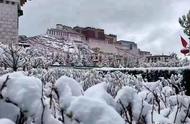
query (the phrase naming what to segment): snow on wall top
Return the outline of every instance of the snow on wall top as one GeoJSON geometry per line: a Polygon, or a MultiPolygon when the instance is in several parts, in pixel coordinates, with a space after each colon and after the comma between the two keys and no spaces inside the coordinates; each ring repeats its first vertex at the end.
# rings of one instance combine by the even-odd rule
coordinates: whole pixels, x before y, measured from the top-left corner
{"type": "Polygon", "coordinates": [[[167,70],[171,71],[180,70],[190,69],[190,66],[186,66],[182,67],[152,67],[146,68],[142,67],[138,68],[114,68],[106,67],[100,68],[96,68],[93,70],[104,71],[141,71],[156,70],[167,70]]]}

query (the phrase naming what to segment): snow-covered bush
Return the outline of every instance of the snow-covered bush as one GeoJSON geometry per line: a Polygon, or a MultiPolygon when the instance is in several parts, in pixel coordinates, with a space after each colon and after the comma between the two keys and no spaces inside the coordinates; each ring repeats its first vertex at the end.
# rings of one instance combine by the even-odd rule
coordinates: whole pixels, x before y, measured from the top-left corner
{"type": "Polygon", "coordinates": [[[61,109],[65,110],[66,109],[67,109],[69,105],[70,105],[73,98],[74,97],[79,96],[83,94],[83,90],[79,83],[73,79],[65,76],[63,76],[57,80],[55,84],[55,87],[58,93],[59,98],[59,102],[61,109]]]}
{"type": "Polygon", "coordinates": [[[97,71],[92,70],[90,71],[85,73],[83,79],[82,78],[81,83],[82,85],[84,90],[88,89],[90,87],[99,83],[103,82],[103,74],[102,73],[97,71]]]}
{"type": "Polygon", "coordinates": [[[28,72],[15,72],[6,74],[0,77],[0,121],[9,121],[6,123],[25,124],[133,124],[149,124],[158,123],[163,124],[170,123],[185,124],[190,123],[190,97],[185,95],[183,86],[181,84],[182,76],[177,74],[166,79],[160,76],[158,81],[148,82],[141,74],[135,75],[116,71],[105,73],[93,70],[92,71],[84,70],[52,68],[48,70],[42,69],[33,69],[28,72]]]}
{"type": "Polygon", "coordinates": [[[87,97],[82,96],[77,98],[71,103],[71,105],[67,111],[67,117],[68,115],[71,119],[71,122],[76,122],[76,124],[81,124],[79,123],[86,124],[125,124],[125,122],[119,114],[110,106],[105,103],[95,99],[87,97]]]}
{"type": "Polygon", "coordinates": [[[0,124],[16,124],[14,122],[8,119],[0,119],[0,124]]]}

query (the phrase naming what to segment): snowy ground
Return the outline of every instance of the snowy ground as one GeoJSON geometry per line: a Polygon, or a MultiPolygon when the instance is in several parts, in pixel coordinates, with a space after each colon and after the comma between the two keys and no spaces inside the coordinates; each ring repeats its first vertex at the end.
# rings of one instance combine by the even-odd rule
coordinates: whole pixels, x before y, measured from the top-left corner
{"type": "Polygon", "coordinates": [[[48,70],[34,69],[28,72],[20,72],[8,73],[0,77],[0,124],[133,124],[151,124],[155,123],[164,124],[190,124],[190,97],[185,95],[184,94],[184,89],[181,85],[182,75],[173,75],[168,79],[161,78],[155,82],[148,82],[139,75],[130,75],[119,71],[109,72],[105,74],[100,71],[94,70],[74,70],[52,69],[48,70]]]}

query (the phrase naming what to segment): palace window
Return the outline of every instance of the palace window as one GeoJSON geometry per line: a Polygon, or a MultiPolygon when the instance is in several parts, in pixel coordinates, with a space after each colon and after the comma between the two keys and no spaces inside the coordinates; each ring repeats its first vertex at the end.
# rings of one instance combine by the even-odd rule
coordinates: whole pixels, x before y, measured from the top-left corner
{"type": "Polygon", "coordinates": [[[0,0],[0,3],[3,3],[4,1],[5,0],[0,0]]]}
{"type": "Polygon", "coordinates": [[[6,1],[6,4],[9,4],[10,2],[11,1],[6,1]]]}
{"type": "Polygon", "coordinates": [[[15,2],[11,2],[12,5],[15,5],[15,2]]]}

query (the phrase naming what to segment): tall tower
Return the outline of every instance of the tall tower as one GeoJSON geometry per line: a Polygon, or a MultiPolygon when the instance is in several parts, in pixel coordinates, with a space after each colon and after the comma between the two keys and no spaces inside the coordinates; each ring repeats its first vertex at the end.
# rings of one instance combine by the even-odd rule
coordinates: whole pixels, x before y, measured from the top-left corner
{"type": "Polygon", "coordinates": [[[0,0],[0,43],[7,44],[12,43],[16,43],[18,39],[18,20],[20,19],[18,19],[21,14],[22,16],[22,11],[20,7],[20,0],[0,0]]]}

